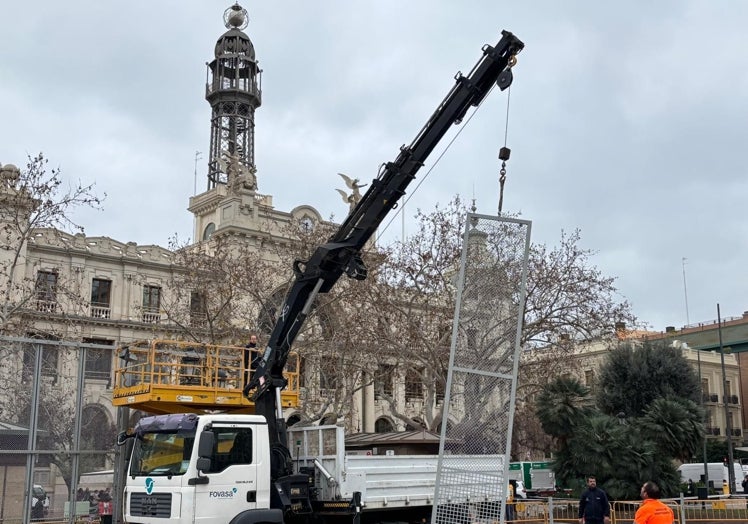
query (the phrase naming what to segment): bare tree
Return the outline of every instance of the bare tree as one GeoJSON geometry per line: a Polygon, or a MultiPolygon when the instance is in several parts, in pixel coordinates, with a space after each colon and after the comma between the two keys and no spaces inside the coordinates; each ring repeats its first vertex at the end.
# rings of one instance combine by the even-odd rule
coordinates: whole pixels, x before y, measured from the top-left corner
{"type": "MultiPolygon", "coordinates": [[[[430,213],[419,212],[416,217],[418,230],[404,242],[397,242],[382,251],[383,261],[377,272],[378,284],[371,287],[371,312],[376,315],[369,325],[378,328],[376,335],[383,340],[382,359],[407,370],[401,376],[420,376],[423,396],[417,411],[407,410],[393,397],[386,397],[395,416],[407,424],[418,423],[435,430],[441,422],[443,405],[439,402],[445,386],[459,262],[466,211],[464,203],[457,196],[443,209],[438,207],[430,213]]],[[[562,234],[559,245],[551,248],[539,243],[530,245],[527,292],[521,343],[526,348],[546,348],[545,355],[563,356],[570,367],[576,361],[567,344],[558,344],[558,340],[585,339],[613,332],[615,321],[633,321],[628,302],[619,301],[613,278],[605,277],[591,262],[592,252],[579,247],[579,231],[571,235],[562,234]]],[[[520,374],[520,385],[529,404],[519,403],[515,426],[515,438],[522,438],[525,448],[546,447],[537,428],[532,426],[533,413],[530,401],[550,376],[567,371],[569,367],[559,366],[557,359],[545,358],[538,361],[523,359],[520,374]]],[[[504,271],[493,273],[491,279],[518,279],[520,267],[506,267],[504,271]]],[[[490,332],[495,344],[509,333],[494,328],[490,332]]],[[[494,239],[489,245],[500,246],[517,240],[494,239]]]]}
{"type": "Polygon", "coordinates": [[[382,250],[380,264],[374,273],[376,285],[371,286],[364,306],[371,312],[366,329],[368,336],[379,342],[378,365],[390,366],[395,376],[382,378],[405,383],[400,395],[394,390],[392,396],[386,393],[387,388],[379,388],[379,396],[388,402],[392,415],[407,427],[435,429],[441,420],[441,408],[446,382],[454,302],[455,280],[458,272],[464,214],[460,200],[456,199],[444,209],[437,208],[430,214],[419,212],[416,217],[418,228],[415,234],[382,250]],[[408,403],[421,409],[406,409],[408,403]]]}
{"type": "MultiPolygon", "coordinates": [[[[302,364],[303,384],[306,394],[298,410],[301,423],[309,423],[321,420],[341,422],[350,430],[360,429],[360,414],[356,413],[354,400],[358,392],[370,384],[376,367],[373,353],[378,346],[362,330],[370,316],[370,309],[363,298],[369,294],[368,289],[377,281],[371,278],[363,281],[345,279],[340,280],[330,292],[318,296],[313,308],[296,340],[293,349],[298,355],[302,364]]],[[[289,269],[292,261],[298,260],[303,264],[321,244],[326,243],[337,227],[332,221],[318,223],[310,228],[307,222],[291,222],[284,232],[284,236],[294,239],[293,243],[287,245],[275,244],[274,259],[284,261],[289,269]]],[[[378,258],[377,252],[371,251],[363,255],[370,270],[375,271],[378,258]]],[[[270,307],[264,309],[263,314],[276,310],[285,296],[286,287],[276,295],[278,301],[270,307]]],[[[268,328],[268,334],[275,321],[274,313],[268,328]]],[[[291,282],[292,275],[289,271],[287,283],[291,282]]]]}
{"type": "Polygon", "coordinates": [[[185,336],[195,340],[219,343],[238,343],[246,340],[249,332],[257,330],[258,312],[279,282],[277,266],[261,258],[247,246],[221,236],[217,236],[209,241],[193,244],[180,244],[177,239],[172,239],[169,246],[173,253],[172,268],[160,306],[170,322],[175,323],[185,336]]]}
{"type": "MultiPolygon", "coordinates": [[[[445,207],[417,214],[418,231],[404,241],[364,253],[370,276],[364,281],[341,280],[330,292],[319,297],[292,349],[299,354],[306,396],[298,410],[303,423],[330,417],[344,420],[349,428],[358,429],[353,400],[359,391],[374,384],[377,396],[389,403],[390,413],[406,427],[437,429],[442,419],[456,291],[466,212],[464,203],[457,196],[445,207]]],[[[195,339],[237,343],[251,331],[268,336],[293,276],[292,260],[306,260],[318,245],[325,243],[336,226],[329,221],[313,225],[301,221],[289,223],[283,231],[272,236],[269,225],[261,242],[246,242],[216,234],[208,241],[193,245],[172,245],[175,254],[173,276],[163,302],[168,317],[195,339]]],[[[592,252],[578,248],[579,232],[562,236],[558,246],[551,248],[535,243],[531,247],[522,345],[553,358],[523,359],[520,383],[521,395],[514,433],[524,449],[538,450],[547,447],[538,428],[522,421],[533,419],[532,398],[550,377],[567,368],[557,365],[561,356],[572,367],[574,358],[559,340],[583,339],[611,332],[616,321],[631,321],[628,303],[618,301],[613,279],[604,276],[591,263],[592,252]]],[[[478,281],[501,287],[497,279],[516,283],[522,269],[507,261],[499,272],[494,269],[502,259],[502,249],[515,249],[519,239],[506,232],[487,243],[488,251],[479,255],[492,262],[478,281]]],[[[460,333],[464,338],[482,334],[475,347],[493,347],[509,343],[512,326],[485,326],[476,312],[474,333],[460,333]]],[[[517,304],[517,297],[509,292],[496,300],[517,304]]]]}
{"type": "MultiPolygon", "coordinates": [[[[28,275],[26,254],[28,244],[33,241],[36,234],[58,234],[63,230],[80,232],[84,229],[72,220],[71,213],[75,208],[84,207],[99,208],[103,200],[93,193],[93,185],[74,184],[66,187],[59,169],[48,169],[48,160],[40,153],[34,157],[29,156],[26,168],[21,170],[10,164],[0,167],[0,330],[6,333],[11,332],[20,333],[25,329],[20,313],[29,309],[37,309],[36,301],[41,303],[42,309],[57,302],[56,297],[64,294],[73,299],[80,295],[76,291],[76,281],[66,278],[54,269],[43,275],[28,275]]],[[[60,309],[64,305],[59,303],[53,311],[43,311],[47,313],[64,314],[60,309]]],[[[72,299],[69,304],[78,303],[72,299]]]]}
{"type": "MultiPolygon", "coordinates": [[[[169,245],[173,253],[171,274],[161,301],[161,309],[186,337],[199,341],[243,345],[251,332],[258,334],[261,342],[271,333],[293,277],[293,261],[305,261],[317,247],[329,238],[335,226],[332,222],[321,222],[310,225],[308,221],[292,221],[280,229],[270,224],[260,225],[260,230],[252,239],[223,235],[218,231],[208,240],[195,244],[181,243],[174,238],[169,245]]],[[[298,354],[305,392],[297,416],[306,424],[323,418],[342,419],[351,425],[354,418],[352,397],[365,385],[367,370],[371,367],[369,359],[362,358],[364,346],[356,331],[366,313],[359,308],[361,288],[370,285],[369,281],[361,282],[343,280],[331,292],[319,297],[298,336],[292,350],[298,354]]]]}

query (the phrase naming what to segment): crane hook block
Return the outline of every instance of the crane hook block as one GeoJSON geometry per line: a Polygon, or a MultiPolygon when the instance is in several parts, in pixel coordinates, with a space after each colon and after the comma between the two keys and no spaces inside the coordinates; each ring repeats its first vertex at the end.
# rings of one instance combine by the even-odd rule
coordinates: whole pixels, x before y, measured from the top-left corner
{"type": "Polygon", "coordinates": [[[510,148],[505,147],[501,147],[499,153],[499,159],[503,161],[505,161],[509,160],[511,151],[510,148]]]}

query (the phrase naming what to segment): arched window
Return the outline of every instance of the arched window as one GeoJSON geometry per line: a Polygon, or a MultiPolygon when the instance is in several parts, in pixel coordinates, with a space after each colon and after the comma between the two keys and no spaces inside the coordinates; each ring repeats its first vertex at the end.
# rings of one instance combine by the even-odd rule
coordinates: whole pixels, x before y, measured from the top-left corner
{"type": "Polygon", "coordinates": [[[286,423],[287,426],[290,427],[300,422],[302,417],[298,414],[292,414],[288,419],[286,423]]]}
{"type": "Polygon", "coordinates": [[[392,432],[395,430],[393,424],[388,418],[384,417],[379,417],[375,422],[375,433],[381,433],[392,432]]]}
{"type": "Polygon", "coordinates": [[[207,240],[212,236],[216,229],[215,224],[211,222],[205,227],[202,238],[203,240],[207,240]]]}
{"type": "Polygon", "coordinates": [[[80,468],[81,473],[85,473],[105,469],[107,465],[107,455],[99,453],[85,453],[94,451],[111,450],[116,437],[116,426],[110,422],[108,414],[102,406],[91,404],[83,408],[81,423],[80,468]]]}

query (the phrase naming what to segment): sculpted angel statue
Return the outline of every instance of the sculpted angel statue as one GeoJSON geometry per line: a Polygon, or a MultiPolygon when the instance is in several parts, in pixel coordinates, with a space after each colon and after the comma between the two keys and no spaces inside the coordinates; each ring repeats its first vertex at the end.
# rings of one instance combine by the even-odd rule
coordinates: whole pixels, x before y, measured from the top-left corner
{"type": "Polygon", "coordinates": [[[340,189],[335,189],[341,194],[343,201],[349,204],[349,208],[351,211],[361,199],[362,196],[359,190],[369,184],[360,184],[358,178],[353,179],[342,173],[337,173],[345,182],[347,187],[351,190],[350,194],[340,189]]]}

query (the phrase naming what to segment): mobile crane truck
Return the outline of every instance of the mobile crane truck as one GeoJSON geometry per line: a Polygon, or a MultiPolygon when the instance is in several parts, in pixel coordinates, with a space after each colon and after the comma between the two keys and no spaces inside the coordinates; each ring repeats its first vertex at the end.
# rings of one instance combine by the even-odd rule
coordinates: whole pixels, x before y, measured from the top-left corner
{"type": "Polygon", "coordinates": [[[504,31],[496,46],[484,45],[483,55],[467,76],[458,73],[455,84],[410,145],[402,147],[396,159],[384,165],[366,192],[328,242],[318,247],[309,260],[293,262],[294,279],[265,349],[243,394],[255,402],[255,414],[166,414],[142,418],[131,432],[120,434],[118,445],[134,436],[123,500],[125,522],[145,524],[238,524],[304,522],[328,523],[342,518],[362,522],[401,521],[427,521],[433,501],[436,466],[435,457],[403,461],[399,456],[367,457],[345,455],[341,427],[291,428],[291,444],[282,411],[281,392],[287,384],[283,374],[293,343],[319,293],[327,293],[344,273],[354,279],[366,279],[367,272],[360,251],[401,197],[429,155],[451,126],[461,121],[471,106],[478,106],[496,83],[502,91],[512,83],[512,67],[524,44],[510,32],[504,31]]]}

